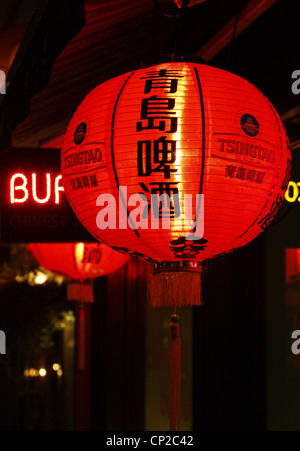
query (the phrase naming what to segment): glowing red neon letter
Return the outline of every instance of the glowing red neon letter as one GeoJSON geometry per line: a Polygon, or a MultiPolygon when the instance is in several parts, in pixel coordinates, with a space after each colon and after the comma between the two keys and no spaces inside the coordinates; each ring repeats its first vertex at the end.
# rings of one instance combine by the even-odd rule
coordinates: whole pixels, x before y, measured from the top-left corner
{"type": "Polygon", "coordinates": [[[12,204],[15,203],[21,203],[25,202],[28,198],[29,197],[29,193],[26,187],[27,185],[27,179],[25,175],[21,173],[17,173],[12,176],[10,182],[10,201],[12,204]],[[15,198],[15,191],[17,190],[21,190],[24,192],[24,196],[21,198],[15,198]],[[23,181],[24,182],[20,185],[15,186],[15,180],[20,177],[23,181]]]}
{"type": "Polygon", "coordinates": [[[37,197],[36,188],[36,175],[34,172],[32,175],[32,194],[35,201],[42,204],[48,202],[50,198],[51,194],[51,178],[49,173],[46,174],[47,192],[46,196],[44,199],[40,199],[37,197]]]}
{"type": "Polygon", "coordinates": [[[64,191],[64,187],[63,186],[59,186],[59,183],[62,178],[62,175],[60,175],[55,178],[55,203],[58,204],[59,204],[60,200],[60,196],[59,192],[62,191],[64,191]]]}

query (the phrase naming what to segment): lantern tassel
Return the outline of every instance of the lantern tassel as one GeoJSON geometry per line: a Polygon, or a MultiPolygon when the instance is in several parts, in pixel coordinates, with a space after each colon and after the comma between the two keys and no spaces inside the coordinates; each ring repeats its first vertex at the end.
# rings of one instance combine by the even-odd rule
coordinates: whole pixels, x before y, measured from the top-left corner
{"type": "Polygon", "coordinates": [[[169,306],[180,307],[190,305],[202,305],[202,292],[201,288],[202,278],[202,268],[200,265],[196,268],[171,268],[173,267],[163,268],[158,270],[154,269],[154,273],[148,275],[148,299],[150,304],[154,307],[171,307],[169,306]]]}
{"type": "Polygon", "coordinates": [[[170,431],[180,431],[180,416],[181,394],[181,343],[179,331],[178,317],[175,313],[171,318],[170,329],[170,431]]]}

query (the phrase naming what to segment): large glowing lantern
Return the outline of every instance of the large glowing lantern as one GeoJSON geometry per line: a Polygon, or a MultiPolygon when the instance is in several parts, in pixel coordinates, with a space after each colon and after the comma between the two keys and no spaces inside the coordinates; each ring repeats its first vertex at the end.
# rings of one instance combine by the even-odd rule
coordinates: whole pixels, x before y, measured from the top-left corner
{"type": "MultiPolygon", "coordinates": [[[[199,295],[193,296],[193,280],[189,277],[185,280],[184,274],[197,274],[203,261],[232,251],[250,242],[267,227],[280,207],[288,184],[291,167],[291,156],[284,127],[275,109],[264,95],[251,84],[238,76],[203,64],[170,62],[137,70],[117,77],[102,84],[88,94],[76,111],[66,132],[62,149],[61,169],[65,191],[78,218],[93,236],[122,252],[154,263],[155,272],[164,276],[166,292],[182,286],[182,296],[171,296],[176,305],[201,303],[199,295]],[[181,282],[175,283],[179,273],[181,282]]],[[[162,284],[154,281],[153,287],[161,289],[162,284]]]]}
{"type": "Polygon", "coordinates": [[[120,253],[101,243],[30,243],[27,247],[39,264],[47,270],[73,281],[81,281],[95,278],[106,275],[115,271],[124,265],[129,260],[128,256],[120,253]]]}
{"type": "MultiPolygon", "coordinates": [[[[282,203],[289,180],[291,168],[291,156],[284,127],[274,107],[256,88],[241,78],[225,71],[201,64],[172,62],[145,68],[121,75],[95,88],[83,101],[75,113],[66,132],[61,154],[61,168],[65,192],[78,218],[91,234],[99,240],[128,255],[154,263],[155,276],[150,279],[150,294],[153,305],[201,304],[201,262],[234,250],[250,242],[269,225],[282,203]]],[[[170,326],[171,335],[170,356],[170,430],[180,429],[180,341],[177,317],[173,315],[170,326]]]]}

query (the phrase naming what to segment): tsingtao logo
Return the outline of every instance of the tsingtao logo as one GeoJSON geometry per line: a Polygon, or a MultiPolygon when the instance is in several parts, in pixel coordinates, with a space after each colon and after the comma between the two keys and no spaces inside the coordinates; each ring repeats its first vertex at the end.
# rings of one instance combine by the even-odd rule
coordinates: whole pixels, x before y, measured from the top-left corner
{"type": "Polygon", "coordinates": [[[241,119],[241,127],[245,134],[251,137],[254,137],[258,135],[260,128],[259,124],[257,120],[253,115],[249,114],[244,114],[241,119]]]}
{"type": "Polygon", "coordinates": [[[87,128],[87,124],[84,122],[83,122],[79,124],[74,134],[74,142],[76,145],[80,145],[84,140],[86,135],[87,128]]]}

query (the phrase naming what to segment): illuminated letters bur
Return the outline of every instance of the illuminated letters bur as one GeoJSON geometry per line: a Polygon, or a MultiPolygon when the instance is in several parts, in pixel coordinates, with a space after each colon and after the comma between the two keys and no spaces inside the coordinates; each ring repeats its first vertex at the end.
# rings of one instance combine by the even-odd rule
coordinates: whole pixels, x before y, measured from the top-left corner
{"type": "MultiPolygon", "coordinates": [[[[15,173],[10,180],[10,204],[19,203],[25,203],[29,199],[30,195],[30,188],[28,185],[28,179],[25,174],[21,173],[15,173]]],[[[46,182],[46,187],[43,191],[45,194],[43,198],[38,197],[38,187],[40,188],[43,178],[36,175],[36,173],[31,173],[31,192],[32,198],[36,203],[40,204],[44,204],[49,202],[51,198],[52,188],[51,177],[51,173],[44,174],[44,178],[46,182]]],[[[62,176],[59,175],[54,178],[54,190],[55,204],[60,204],[60,192],[65,190],[60,184],[62,176]]]]}

